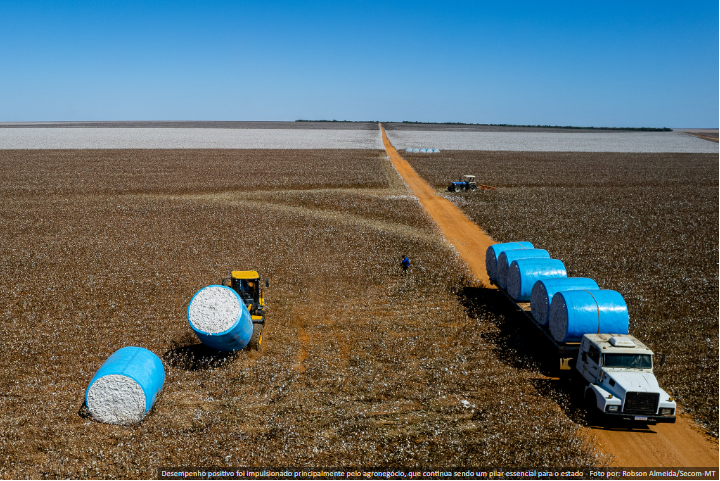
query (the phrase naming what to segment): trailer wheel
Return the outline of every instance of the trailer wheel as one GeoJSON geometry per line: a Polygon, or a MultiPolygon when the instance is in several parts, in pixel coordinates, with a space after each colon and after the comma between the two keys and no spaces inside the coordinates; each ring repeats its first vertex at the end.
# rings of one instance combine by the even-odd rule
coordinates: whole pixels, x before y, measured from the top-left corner
{"type": "Polygon", "coordinates": [[[262,351],[263,331],[263,324],[255,323],[253,325],[253,331],[250,340],[248,344],[248,349],[258,351],[262,351]]]}
{"type": "Polygon", "coordinates": [[[592,389],[587,389],[585,395],[585,402],[584,402],[586,410],[586,423],[589,425],[593,425],[597,424],[599,416],[598,417],[597,399],[595,394],[592,389]]]}

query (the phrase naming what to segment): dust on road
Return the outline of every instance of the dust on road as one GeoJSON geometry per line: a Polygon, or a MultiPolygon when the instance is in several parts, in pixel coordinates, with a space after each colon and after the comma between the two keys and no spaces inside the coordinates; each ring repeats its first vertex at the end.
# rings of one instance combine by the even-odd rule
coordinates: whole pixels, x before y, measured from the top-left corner
{"type": "MultiPolygon", "coordinates": [[[[646,429],[588,429],[590,435],[595,437],[599,446],[604,452],[613,456],[615,465],[622,467],[656,467],[664,466],[687,467],[713,467],[719,465],[718,442],[707,437],[690,419],[680,413],[675,424],[650,426],[646,429]]],[[[398,153],[390,143],[381,124],[383,143],[394,166],[427,212],[439,227],[447,242],[453,246],[470,269],[475,278],[485,287],[492,287],[486,272],[485,261],[485,251],[494,241],[481,229],[467,217],[451,202],[437,194],[398,153]]]]}

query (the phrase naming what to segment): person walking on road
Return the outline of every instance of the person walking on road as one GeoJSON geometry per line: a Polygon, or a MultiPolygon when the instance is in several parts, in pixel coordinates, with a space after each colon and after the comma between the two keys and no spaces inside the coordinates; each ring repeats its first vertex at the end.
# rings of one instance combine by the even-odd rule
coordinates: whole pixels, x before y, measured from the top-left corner
{"type": "Polygon", "coordinates": [[[401,262],[402,270],[402,274],[407,274],[410,264],[410,261],[407,255],[405,255],[401,262]]]}

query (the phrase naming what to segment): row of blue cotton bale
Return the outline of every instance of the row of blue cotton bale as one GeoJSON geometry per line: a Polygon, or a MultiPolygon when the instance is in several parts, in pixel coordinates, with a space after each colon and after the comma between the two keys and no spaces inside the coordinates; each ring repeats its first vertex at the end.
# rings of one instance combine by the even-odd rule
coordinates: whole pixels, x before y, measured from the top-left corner
{"type": "Polygon", "coordinates": [[[405,152],[408,153],[440,153],[440,149],[426,148],[419,148],[421,149],[415,148],[406,148],[405,152]]]}
{"type": "MultiPolygon", "coordinates": [[[[139,347],[130,346],[119,349],[106,360],[92,378],[86,390],[85,404],[91,416],[96,420],[104,423],[125,425],[139,423],[151,409],[164,383],[165,371],[161,359],[149,350],[139,347]]],[[[188,305],[187,318],[190,326],[203,344],[220,351],[231,351],[243,349],[249,342],[252,334],[252,321],[250,313],[238,294],[233,289],[220,285],[205,287],[195,294],[188,305]]]]}
{"type": "Polygon", "coordinates": [[[486,250],[486,268],[489,278],[517,302],[530,302],[532,315],[536,322],[549,330],[554,339],[559,342],[579,342],[584,334],[596,333],[619,334],[629,334],[629,316],[627,306],[621,294],[612,290],[601,289],[593,279],[579,277],[575,278],[568,277],[564,264],[559,260],[551,258],[549,253],[543,249],[536,249],[530,242],[513,242],[493,245],[486,250]]]}

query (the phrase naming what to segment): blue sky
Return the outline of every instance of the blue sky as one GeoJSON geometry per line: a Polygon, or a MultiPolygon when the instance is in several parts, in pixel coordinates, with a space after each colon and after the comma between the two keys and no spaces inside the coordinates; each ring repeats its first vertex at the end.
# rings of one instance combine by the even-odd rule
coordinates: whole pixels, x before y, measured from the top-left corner
{"type": "Polygon", "coordinates": [[[0,4],[0,121],[99,120],[285,120],[308,119],[455,121],[461,122],[598,126],[718,127],[718,2],[498,2],[410,1],[406,2],[140,1],[61,1],[3,0],[0,4]]]}

